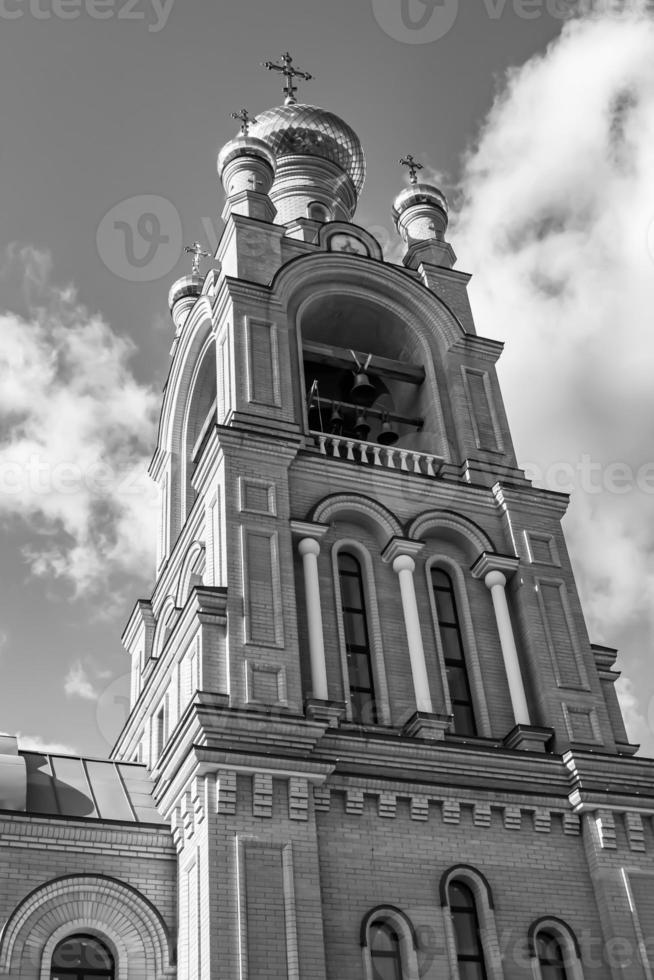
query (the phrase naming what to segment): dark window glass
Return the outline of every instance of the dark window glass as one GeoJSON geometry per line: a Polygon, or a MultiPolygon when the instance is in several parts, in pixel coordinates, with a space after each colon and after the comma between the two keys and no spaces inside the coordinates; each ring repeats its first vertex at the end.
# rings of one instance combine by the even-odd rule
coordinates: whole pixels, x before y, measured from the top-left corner
{"type": "Polygon", "coordinates": [[[393,928],[386,922],[374,922],[370,928],[370,951],[374,980],[402,980],[402,967],[400,942],[399,937],[393,928]]]}
{"type": "Polygon", "coordinates": [[[557,938],[552,934],[545,932],[539,932],[536,939],[537,953],[543,980],[567,980],[565,961],[563,950],[557,938]]]}
{"type": "Polygon", "coordinates": [[[86,935],[74,935],[62,940],[55,949],[52,957],[50,974],[51,980],[114,980],[115,974],[113,957],[107,947],[95,937],[86,935]]]}
{"type": "Polygon", "coordinates": [[[477,730],[468,675],[465,660],[465,654],[453,583],[449,575],[441,569],[433,568],[431,572],[432,584],[437,611],[438,625],[443,652],[454,721],[454,730],[456,734],[477,735],[477,730]]]}
{"type": "Polygon", "coordinates": [[[348,552],[340,552],[338,558],[339,580],[340,585],[348,670],[349,693],[353,720],[360,724],[373,724],[377,721],[370,646],[364,595],[362,571],[358,559],[348,552]]]}
{"type": "Polygon", "coordinates": [[[463,881],[453,881],[448,888],[448,902],[454,928],[459,973],[462,980],[486,980],[485,964],[475,897],[470,888],[463,881]]]}

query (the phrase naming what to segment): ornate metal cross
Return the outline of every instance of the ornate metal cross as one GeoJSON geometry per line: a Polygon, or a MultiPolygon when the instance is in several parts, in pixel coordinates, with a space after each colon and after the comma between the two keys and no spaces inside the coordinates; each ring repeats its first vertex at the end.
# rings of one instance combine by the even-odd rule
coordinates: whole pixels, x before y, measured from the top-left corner
{"type": "Polygon", "coordinates": [[[185,246],[184,250],[185,252],[193,255],[192,275],[200,275],[200,261],[202,257],[210,257],[211,253],[203,250],[202,245],[196,241],[190,246],[185,246]]]}
{"type": "Polygon", "coordinates": [[[257,122],[256,118],[250,116],[248,110],[244,108],[238,113],[234,112],[230,113],[232,118],[241,121],[241,134],[247,136],[249,133],[249,127],[257,122]]]}
{"type": "Polygon", "coordinates": [[[418,171],[423,169],[423,165],[415,161],[412,155],[408,154],[405,158],[400,159],[399,163],[404,166],[407,166],[409,170],[409,174],[410,182],[413,184],[417,183],[417,175],[418,171]]]}
{"type": "Polygon", "coordinates": [[[293,66],[293,60],[290,54],[287,52],[280,57],[281,64],[277,64],[269,61],[261,64],[268,70],[274,70],[283,74],[287,83],[284,87],[285,101],[286,105],[296,104],[297,100],[295,96],[298,89],[293,83],[294,78],[300,78],[306,81],[311,80],[314,76],[293,66]]]}

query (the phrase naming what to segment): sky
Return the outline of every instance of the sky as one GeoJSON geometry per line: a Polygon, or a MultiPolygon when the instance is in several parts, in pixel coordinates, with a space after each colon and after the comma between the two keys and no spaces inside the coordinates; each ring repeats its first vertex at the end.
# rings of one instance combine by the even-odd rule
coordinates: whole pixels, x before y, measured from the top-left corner
{"type": "Polygon", "coordinates": [[[538,484],[574,491],[565,526],[592,640],[620,648],[620,693],[631,737],[654,757],[654,684],[650,664],[654,619],[654,387],[651,383],[654,348],[654,2],[612,0],[279,0],[0,0],[0,386],[0,729],[20,734],[20,745],[106,755],[126,717],[128,662],[119,638],[136,597],[151,594],[156,498],[144,474],[152,451],[173,331],[167,308],[167,289],[190,266],[182,245],[196,240],[213,249],[220,233],[222,198],[214,167],[218,150],[237,130],[229,114],[246,106],[252,114],[282,102],[280,81],[259,65],[290,50],[299,66],[316,76],[299,91],[302,99],[341,114],[361,136],[369,173],[355,220],[378,236],[390,257],[398,253],[389,207],[404,182],[397,159],[411,152],[448,194],[451,208],[450,238],[459,256],[458,267],[472,272],[471,295],[479,334],[507,341],[499,372],[519,459],[538,484]]]}

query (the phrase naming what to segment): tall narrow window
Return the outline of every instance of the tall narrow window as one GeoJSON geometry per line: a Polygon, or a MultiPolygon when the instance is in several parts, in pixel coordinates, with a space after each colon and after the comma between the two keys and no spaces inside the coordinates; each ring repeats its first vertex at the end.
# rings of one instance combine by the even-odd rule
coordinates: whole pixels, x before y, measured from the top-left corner
{"type": "Polygon", "coordinates": [[[376,723],[377,719],[368,628],[363,587],[363,580],[360,563],[351,553],[340,552],[338,556],[338,564],[347,659],[349,690],[353,721],[364,724],[376,723]]]}
{"type": "Polygon", "coordinates": [[[536,950],[540,967],[542,980],[567,980],[564,952],[558,940],[553,934],[546,932],[538,932],[536,939],[536,950]]]}
{"type": "Polygon", "coordinates": [[[467,884],[459,880],[455,880],[448,886],[448,902],[454,928],[458,967],[460,980],[486,980],[486,972],[477,911],[474,894],[467,884]]]}
{"type": "Polygon", "coordinates": [[[115,969],[113,957],[105,945],[95,937],[87,935],[73,935],[62,940],[56,947],[52,956],[50,976],[51,980],[115,980],[115,969]]]}
{"type": "Polygon", "coordinates": [[[403,975],[400,940],[399,936],[389,923],[379,920],[370,925],[370,955],[372,966],[372,974],[373,980],[403,980],[403,975]]]}
{"type": "Polygon", "coordinates": [[[466,735],[476,735],[477,731],[468,674],[465,659],[465,654],[453,583],[449,575],[441,568],[433,568],[431,572],[432,586],[435,600],[438,623],[445,664],[447,681],[454,718],[454,733],[466,735]]]}

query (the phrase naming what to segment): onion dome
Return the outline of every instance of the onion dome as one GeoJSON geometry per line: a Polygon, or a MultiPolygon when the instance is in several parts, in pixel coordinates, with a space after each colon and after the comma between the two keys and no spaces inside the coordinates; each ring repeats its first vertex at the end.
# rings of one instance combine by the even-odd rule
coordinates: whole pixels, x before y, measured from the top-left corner
{"type": "Polygon", "coordinates": [[[393,217],[398,231],[404,240],[409,244],[418,241],[427,241],[433,239],[442,240],[448,225],[448,206],[444,194],[434,185],[421,182],[413,182],[395,198],[392,210],[393,217]]]}
{"type": "Polygon", "coordinates": [[[310,214],[312,204],[322,204],[330,218],[349,220],[353,214],[365,177],[365,159],[359,138],[349,125],[333,113],[318,107],[292,102],[263,112],[250,127],[250,135],[263,142],[273,153],[277,161],[277,172],[270,196],[278,211],[279,219],[283,224],[310,214]]]}
{"type": "Polygon", "coordinates": [[[244,190],[256,190],[267,194],[272,183],[276,167],[275,157],[269,146],[262,140],[247,134],[241,134],[228,142],[220,151],[217,162],[218,175],[228,196],[244,190]]]}
{"type": "Polygon", "coordinates": [[[191,274],[180,278],[171,286],[168,297],[169,308],[178,333],[180,332],[190,312],[198,298],[201,294],[204,282],[204,278],[198,274],[191,274]]]}

